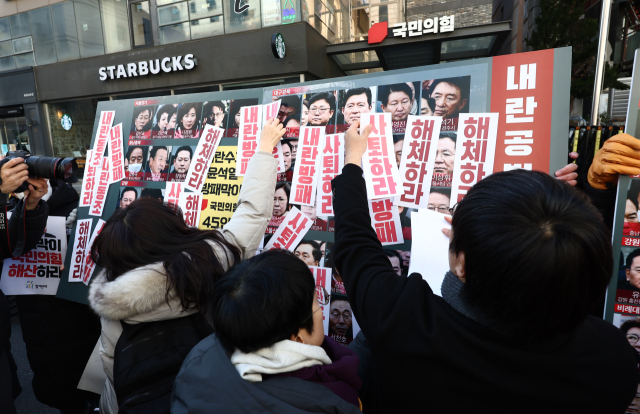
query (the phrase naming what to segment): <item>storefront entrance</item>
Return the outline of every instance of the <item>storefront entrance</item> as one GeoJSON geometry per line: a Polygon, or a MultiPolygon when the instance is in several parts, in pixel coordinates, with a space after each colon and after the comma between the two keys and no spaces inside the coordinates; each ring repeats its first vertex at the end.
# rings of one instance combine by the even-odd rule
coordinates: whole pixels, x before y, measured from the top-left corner
{"type": "Polygon", "coordinates": [[[3,156],[9,151],[18,150],[24,150],[31,151],[29,144],[29,130],[26,119],[25,117],[15,117],[11,118],[0,118],[0,151],[3,156]]]}

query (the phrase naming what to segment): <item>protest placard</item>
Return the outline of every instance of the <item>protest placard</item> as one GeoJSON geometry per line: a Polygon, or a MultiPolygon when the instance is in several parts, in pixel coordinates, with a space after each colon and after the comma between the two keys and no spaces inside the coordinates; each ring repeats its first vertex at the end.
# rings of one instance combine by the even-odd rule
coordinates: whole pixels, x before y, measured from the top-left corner
{"type": "Polygon", "coordinates": [[[391,197],[385,199],[369,200],[369,209],[372,226],[376,232],[378,238],[383,246],[388,245],[404,243],[398,207],[393,205],[391,197]]]}
{"type": "Polygon", "coordinates": [[[316,190],[318,179],[318,172],[321,159],[320,152],[320,144],[323,140],[325,133],[325,127],[301,127],[298,153],[292,180],[291,195],[291,203],[296,204],[314,206],[316,201],[316,190]]]}
{"type": "Polygon", "coordinates": [[[96,263],[92,260],[91,255],[91,250],[94,242],[96,238],[100,233],[103,229],[106,223],[103,219],[98,219],[98,222],[92,234],[86,249],[86,258],[83,270],[82,271],[82,280],[84,284],[88,286],[96,266],[96,263]]]}
{"type": "Polygon", "coordinates": [[[176,210],[179,205],[180,196],[182,193],[183,188],[183,183],[179,182],[171,182],[167,183],[167,187],[164,194],[164,201],[168,206],[172,206],[176,210]]]}
{"type": "MultiPolygon", "coordinates": [[[[330,293],[331,289],[332,272],[330,268],[311,266],[309,266],[314,278],[316,286],[316,296],[319,302],[323,302],[325,300],[324,296],[324,292],[330,293]]],[[[323,317],[324,336],[329,334],[329,315],[330,305],[328,304],[325,306],[321,306],[323,317]]]]}
{"type": "Polygon", "coordinates": [[[110,132],[109,151],[109,162],[111,169],[109,184],[120,181],[125,177],[122,131],[122,123],[121,123],[111,128],[110,132]]]}
{"type": "Polygon", "coordinates": [[[324,136],[319,147],[321,151],[321,159],[319,171],[319,181],[317,188],[316,212],[318,217],[326,217],[333,216],[333,197],[332,193],[331,180],[341,173],[344,163],[344,134],[329,134],[324,136]]]}
{"type": "Polygon", "coordinates": [[[98,171],[101,165],[98,167],[94,166],[92,158],[94,152],[91,150],[87,150],[86,155],[86,159],[83,178],[81,193],[79,203],[79,207],[90,207],[93,196],[97,179],[98,171]]]}
{"type": "Polygon", "coordinates": [[[257,150],[262,123],[262,105],[250,106],[242,107],[240,111],[240,124],[238,140],[238,161],[239,167],[237,173],[238,176],[245,176],[248,163],[257,150]]]}
{"type": "Polygon", "coordinates": [[[82,282],[82,273],[86,260],[87,245],[88,245],[93,219],[89,218],[87,219],[82,219],[77,221],[73,247],[71,258],[71,267],[69,270],[69,282],[82,282]]]}
{"type": "Polygon", "coordinates": [[[220,128],[211,125],[207,125],[204,130],[201,136],[192,161],[187,172],[187,177],[185,181],[185,188],[195,192],[200,192],[205,181],[207,172],[213,157],[223,136],[224,130],[220,128]]]}
{"type": "Polygon", "coordinates": [[[200,215],[202,210],[203,200],[203,194],[200,192],[188,192],[182,191],[180,192],[178,205],[182,212],[185,222],[188,226],[198,228],[200,221],[200,215]]]}
{"type": "Polygon", "coordinates": [[[94,195],[91,204],[90,209],[88,214],[94,216],[102,216],[104,205],[106,200],[109,183],[110,172],[109,161],[109,157],[103,157],[102,161],[103,161],[101,168],[97,170],[96,179],[97,183],[96,183],[94,195]]]}
{"type": "Polygon", "coordinates": [[[265,250],[275,249],[285,249],[293,252],[295,248],[312,226],[313,221],[306,217],[300,210],[293,206],[265,247],[265,250]]]}
{"type": "Polygon", "coordinates": [[[367,191],[367,195],[369,199],[376,199],[393,197],[401,194],[402,190],[400,175],[394,157],[393,138],[391,124],[391,113],[386,113],[376,114],[370,113],[361,115],[361,132],[367,125],[372,125],[372,129],[368,138],[367,149],[362,159],[363,168],[367,191]]]}

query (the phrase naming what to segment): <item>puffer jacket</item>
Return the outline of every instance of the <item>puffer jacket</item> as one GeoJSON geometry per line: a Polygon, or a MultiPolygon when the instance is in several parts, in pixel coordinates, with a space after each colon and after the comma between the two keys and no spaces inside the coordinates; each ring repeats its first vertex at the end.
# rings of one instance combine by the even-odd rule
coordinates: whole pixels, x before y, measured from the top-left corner
{"type": "MultiPolygon", "coordinates": [[[[167,280],[163,264],[159,262],[129,271],[111,282],[107,280],[104,271],[95,276],[89,290],[89,301],[92,308],[101,318],[102,330],[100,352],[107,377],[100,404],[102,413],[118,413],[117,401],[113,385],[113,370],[115,347],[122,332],[121,319],[129,324],[166,320],[188,316],[199,310],[194,308],[184,310],[175,295],[170,294],[168,304],[166,298],[167,280]]],[[[239,196],[237,209],[230,221],[221,231],[226,239],[240,248],[242,260],[247,259],[255,254],[272,214],[273,204],[273,189],[275,188],[278,163],[269,152],[258,151],[249,163],[239,196]]],[[[210,242],[212,250],[226,269],[234,264],[227,261],[227,253],[216,243],[210,242]]]]}

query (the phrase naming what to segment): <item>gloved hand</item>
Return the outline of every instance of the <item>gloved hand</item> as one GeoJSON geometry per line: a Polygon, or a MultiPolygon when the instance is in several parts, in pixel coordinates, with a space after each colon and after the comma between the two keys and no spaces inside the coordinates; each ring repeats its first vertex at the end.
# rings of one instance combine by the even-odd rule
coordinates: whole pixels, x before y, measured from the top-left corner
{"type": "Polygon", "coordinates": [[[640,139],[637,139],[625,133],[615,135],[608,139],[597,153],[587,175],[588,182],[590,186],[596,189],[604,190],[609,189],[616,185],[619,175],[636,175],[640,174],[640,139]]]}

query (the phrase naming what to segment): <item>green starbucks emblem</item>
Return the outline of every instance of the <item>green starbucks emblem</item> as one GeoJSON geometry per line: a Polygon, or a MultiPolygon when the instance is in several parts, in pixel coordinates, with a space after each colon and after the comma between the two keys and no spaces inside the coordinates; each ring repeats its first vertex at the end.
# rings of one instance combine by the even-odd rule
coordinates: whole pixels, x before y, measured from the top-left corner
{"type": "Polygon", "coordinates": [[[61,124],[64,130],[70,130],[73,124],[70,116],[66,114],[64,114],[61,119],[61,124]]]}
{"type": "Polygon", "coordinates": [[[283,36],[279,33],[275,33],[272,37],[271,41],[272,51],[275,57],[280,59],[284,58],[286,53],[286,49],[285,42],[283,36]]]}

